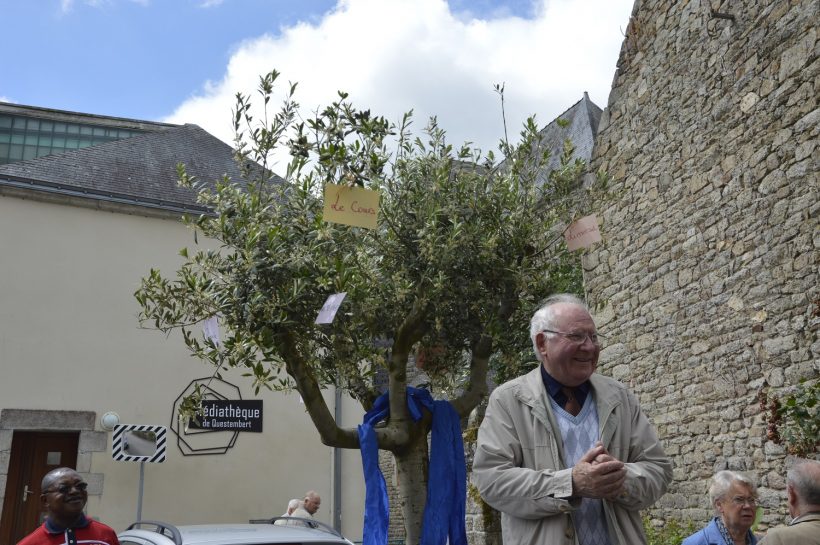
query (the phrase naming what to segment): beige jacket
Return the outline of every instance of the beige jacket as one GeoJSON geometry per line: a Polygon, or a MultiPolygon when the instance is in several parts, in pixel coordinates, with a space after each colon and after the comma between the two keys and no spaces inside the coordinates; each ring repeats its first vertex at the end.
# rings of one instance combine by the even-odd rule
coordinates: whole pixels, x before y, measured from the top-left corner
{"type": "Polygon", "coordinates": [[[759,545],[810,545],[820,544],[820,513],[808,513],[792,521],[789,526],[770,529],[765,536],[759,543],[759,545]]]}
{"type": "MultiPolygon", "coordinates": [[[[541,378],[540,370],[537,366],[533,371],[496,388],[491,395],[485,416],[479,430],[472,470],[472,480],[487,503],[502,513],[503,543],[513,545],[578,545],[571,513],[580,505],[580,499],[568,500],[572,493],[571,468],[567,468],[563,460],[563,442],[541,378]]],[[[626,463],[627,473],[624,494],[616,500],[603,502],[612,545],[637,545],[646,543],[639,511],[652,505],[663,495],[672,477],[672,464],[665,454],[653,427],[642,412],[635,396],[622,383],[595,373],[590,380],[599,418],[600,438],[610,454],[626,463]]]]}

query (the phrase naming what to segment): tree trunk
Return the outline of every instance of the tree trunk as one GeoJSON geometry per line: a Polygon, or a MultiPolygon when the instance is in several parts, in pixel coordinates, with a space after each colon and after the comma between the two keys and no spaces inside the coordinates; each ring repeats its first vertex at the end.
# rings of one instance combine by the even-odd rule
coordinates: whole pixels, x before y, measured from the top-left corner
{"type": "Polygon", "coordinates": [[[425,505],[429,472],[428,446],[426,434],[419,434],[410,445],[399,454],[394,454],[395,460],[399,494],[406,532],[405,545],[418,545],[420,541],[424,509],[425,505]]]}

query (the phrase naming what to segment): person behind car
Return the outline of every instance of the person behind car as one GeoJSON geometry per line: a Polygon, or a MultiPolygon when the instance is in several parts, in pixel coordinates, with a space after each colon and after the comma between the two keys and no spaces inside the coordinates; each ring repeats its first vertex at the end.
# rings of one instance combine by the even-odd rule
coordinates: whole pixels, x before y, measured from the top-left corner
{"type": "Polygon", "coordinates": [[[305,494],[304,502],[304,508],[312,517],[319,509],[321,502],[321,498],[315,491],[311,490],[305,494]]]}
{"type": "Polygon", "coordinates": [[[90,545],[120,545],[115,531],[107,525],[87,517],[83,511],[87,502],[87,484],[74,469],[63,467],[48,472],[42,479],[40,500],[48,515],[42,525],[20,541],[17,545],[57,545],[82,543],[90,545]]]}
{"type": "Polygon", "coordinates": [[[311,513],[306,510],[304,501],[300,501],[298,507],[292,512],[291,517],[306,519],[313,519],[311,513]]]}
{"type": "Polygon", "coordinates": [[[311,490],[306,493],[304,499],[292,513],[289,519],[286,519],[285,525],[296,525],[312,527],[317,527],[312,521],[314,517],[313,516],[318,510],[321,503],[321,498],[316,492],[311,490]]]}
{"type": "Polygon", "coordinates": [[[707,526],[685,539],[682,545],[756,545],[757,540],[750,529],[755,519],[757,503],[757,489],[750,477],[738,472],[727,470],[723,470],[716,473],[712,478],[708,492],[710,503],[715,510],[716,515],[707,526]]]}
{"type": "Polygon", "coordinates": [[[289,500],[286,512],[281,515],[281,517],[274,521],[274,525],[287,525],[286,517],[291,517],[294,511],[299,508],[302,502],[296,498],[289,500]]]}

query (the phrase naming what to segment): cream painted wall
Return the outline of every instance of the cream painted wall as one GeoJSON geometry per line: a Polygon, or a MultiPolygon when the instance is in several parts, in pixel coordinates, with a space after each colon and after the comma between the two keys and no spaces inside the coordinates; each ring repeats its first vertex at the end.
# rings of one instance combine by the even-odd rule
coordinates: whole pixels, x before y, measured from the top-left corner
{"type": "MultiPolygon", "coordinates": [[[[118,412],[122,423],[169,425],[174,400],[193,379],[209,376],[213,369],[191,358],[178,334],[167,339],[157,331],[139,329],[136,317],[138,306],[132,294],[151,266],[170,273],[179,265],[178,250],[184,246],[194,247],[193,234],[178,222],[0,196],[0,408],[94,411],[98,417],[108,410],[118,412]]],[[[166,463],[146,464],[142,518],[165,520],[176,524],[239,521],[282,514],[290,497],[300,497],[308,489],[318,490],[324,503],[316,518],[332,523],[332,449],[322,445],[297,395],[259,392],[264,402],[264,434],[240,433],[235,446],[224,455],[183,456],[171,435],[166,463]]],[[[90,498],[88,512],[120,531],[136,517],[139,463],[114,462],[110,456],[110,433],[107,452],[92,455],[91,473],[104,475],[102,496],[90,498]]],[[[361,539],[363,488],[359,451],[342,451],[342,530],[351,540],[361,539]]],[[[355,426],[363,414],[358,404],[347,398],[343,404],[343,425],[355,426]]],[[[241,387],[244,400],[254,397],[247,380],[237,371],[223,378],[241,387]]],[[[325,393],[332,411],[333,392],[325,393]]]]}

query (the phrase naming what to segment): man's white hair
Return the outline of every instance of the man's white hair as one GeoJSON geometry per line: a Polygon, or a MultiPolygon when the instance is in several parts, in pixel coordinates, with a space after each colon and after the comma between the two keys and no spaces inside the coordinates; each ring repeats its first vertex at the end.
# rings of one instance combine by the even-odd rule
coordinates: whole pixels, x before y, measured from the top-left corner
{"type": "Polygon", "coordinates": [[[820,505],[820,479],[816,479],[820,472],[820,461],[810,460],[804,460],[795,464],[787,473],[787,483],[791,484],[800,501],[812,506],[820,505]]]}
{"type": "Polygon", "coordinates": [[[537,335],[547,329],[555,329],[555,313],[553,307],[557,304],[564,303],[578,306],[589,312],[589,308],[583,300],[574,295],[565,293],[551,295],[546,298],[531,318],[530,329],[530,335],[535,355],[537,360],[541,362],[541,355],[538,348],[537,341],[537,335]]]}

